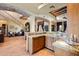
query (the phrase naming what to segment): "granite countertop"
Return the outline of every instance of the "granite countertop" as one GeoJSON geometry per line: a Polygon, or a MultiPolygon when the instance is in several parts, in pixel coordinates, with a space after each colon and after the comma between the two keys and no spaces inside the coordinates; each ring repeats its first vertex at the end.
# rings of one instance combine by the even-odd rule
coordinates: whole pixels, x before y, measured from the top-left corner
{"type": "Polygon", "coordinates": [[[28,37],[37,37],[42,36],[46,36],[46,34],[39,34],[37,35],[31,35],[28,37]]]}
{"type": "Polygon", "coordinates": [[[60,35],[62,34],[54,32],[52,33],[46,32],[48,33],[34,33],[33,35],[33,32],[30,36],[29,34],[29,37],[35,37],[44,36],[48,36],[56,38],[62,38],[64,37],[60,35]]]}
{"type": "Polygon", "coordinates": [[[67,51],[75,52],[79,52],[79,46],[72,46],[68,44],[64,41],[63,40],[59,40],[55,42],[51,45],[53,45],[55,47],[66,50],[67,51]]]}

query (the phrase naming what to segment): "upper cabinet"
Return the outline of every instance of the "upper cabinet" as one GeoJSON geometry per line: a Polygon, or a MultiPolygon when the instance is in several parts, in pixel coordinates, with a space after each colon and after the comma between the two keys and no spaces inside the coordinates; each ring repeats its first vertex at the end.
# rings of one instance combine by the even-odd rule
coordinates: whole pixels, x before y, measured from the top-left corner
{"type": "Polygon", "coordinates": [[[69,34],[73,34],[74,35],[75,34],[78,38],[79,40],[79,3],[74,4],[76,3],[70,3],[67,5],[67,9],[68,21],[69,21],[68,24],[69,24],[68,28],[68,32],[69,34]]]}

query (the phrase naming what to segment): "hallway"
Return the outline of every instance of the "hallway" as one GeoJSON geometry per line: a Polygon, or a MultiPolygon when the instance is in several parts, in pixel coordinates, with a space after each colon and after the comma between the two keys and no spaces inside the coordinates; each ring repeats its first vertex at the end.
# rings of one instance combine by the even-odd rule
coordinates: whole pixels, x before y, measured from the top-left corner
{"type": "MultiPolygon", "coordinates": [[[[0,56],[28,56],[29,54],[30,53],[26,53],[25,47],[26,45],[25,46],[25,41],[23,36],[20,36],[16,37],[12,37],[8,38],[10,37],[5,37],[5,42],[4,43],[0,43],[0,56]]],[[[38,52],[32,55],[37,56],[51,56],[52,55],[53,57],[54,53],[53,52],[47,49],[43,49],[38,52]]]]}

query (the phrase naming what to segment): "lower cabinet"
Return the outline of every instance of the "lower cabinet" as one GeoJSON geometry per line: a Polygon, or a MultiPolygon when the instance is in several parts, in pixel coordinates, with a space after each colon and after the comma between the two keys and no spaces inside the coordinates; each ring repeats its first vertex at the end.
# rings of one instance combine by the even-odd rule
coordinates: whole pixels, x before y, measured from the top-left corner
{"type": "Polygon", "coordinates": [[[33,46],[32,47],[33,49],[33,53],[38,51],[44,48],[45,46],[45,36],[41,36],[33,38],[33,42],[32,40],[33,46]]]}
{"type": "Polygon", "coordinates": [[[54,41],[54,38],[50,36],[46,36],[46,38],[45,47],[52,50],[54,49],[52,45],[54,41]]]}
{"type": "Polygon", "coordinates": [[[28,50],[30,54],[30,55],[46,47],[47,48],[53,50],[54,49],[52,45],[54,41],[54,38],[51,36],[38,36],[34,37],[29,37],[28,42],[28,50]]]}
{"type": "Polygon", "coordinates": [[[0,43],[3,43],[4,41],[4,35],[2,34],[0,34],[0,43]]]}

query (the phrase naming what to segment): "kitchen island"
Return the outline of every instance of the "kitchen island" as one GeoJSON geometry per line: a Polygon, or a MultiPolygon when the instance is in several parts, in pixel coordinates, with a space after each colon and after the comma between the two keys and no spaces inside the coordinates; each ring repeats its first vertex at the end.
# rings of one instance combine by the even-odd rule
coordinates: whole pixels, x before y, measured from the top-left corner
{"type": "Polygon", "coordinates": [[[26,44],[26,52],[27,50],[30,54],[30,55],[44,48],[47,48],[53,51],[54,49],[53,50],[54,46],[53,48],[52,43],[59,39],[60,39],[62,38],[57,38],[55,34],[57,33],[49,33],[45,32],[43,33],[28,33],[26,37],[27,37],[26,44]]]}
{"type": "Polygon", "coordinates": [[[30,54],[30,55],[44,48],[45,48],[45,35],[47,34],[39,34],[37,35],[32,35],[28,36],[28,39],[26,41],[27,45],[26,43],[27,46],[26,49],[30,54]]]}

